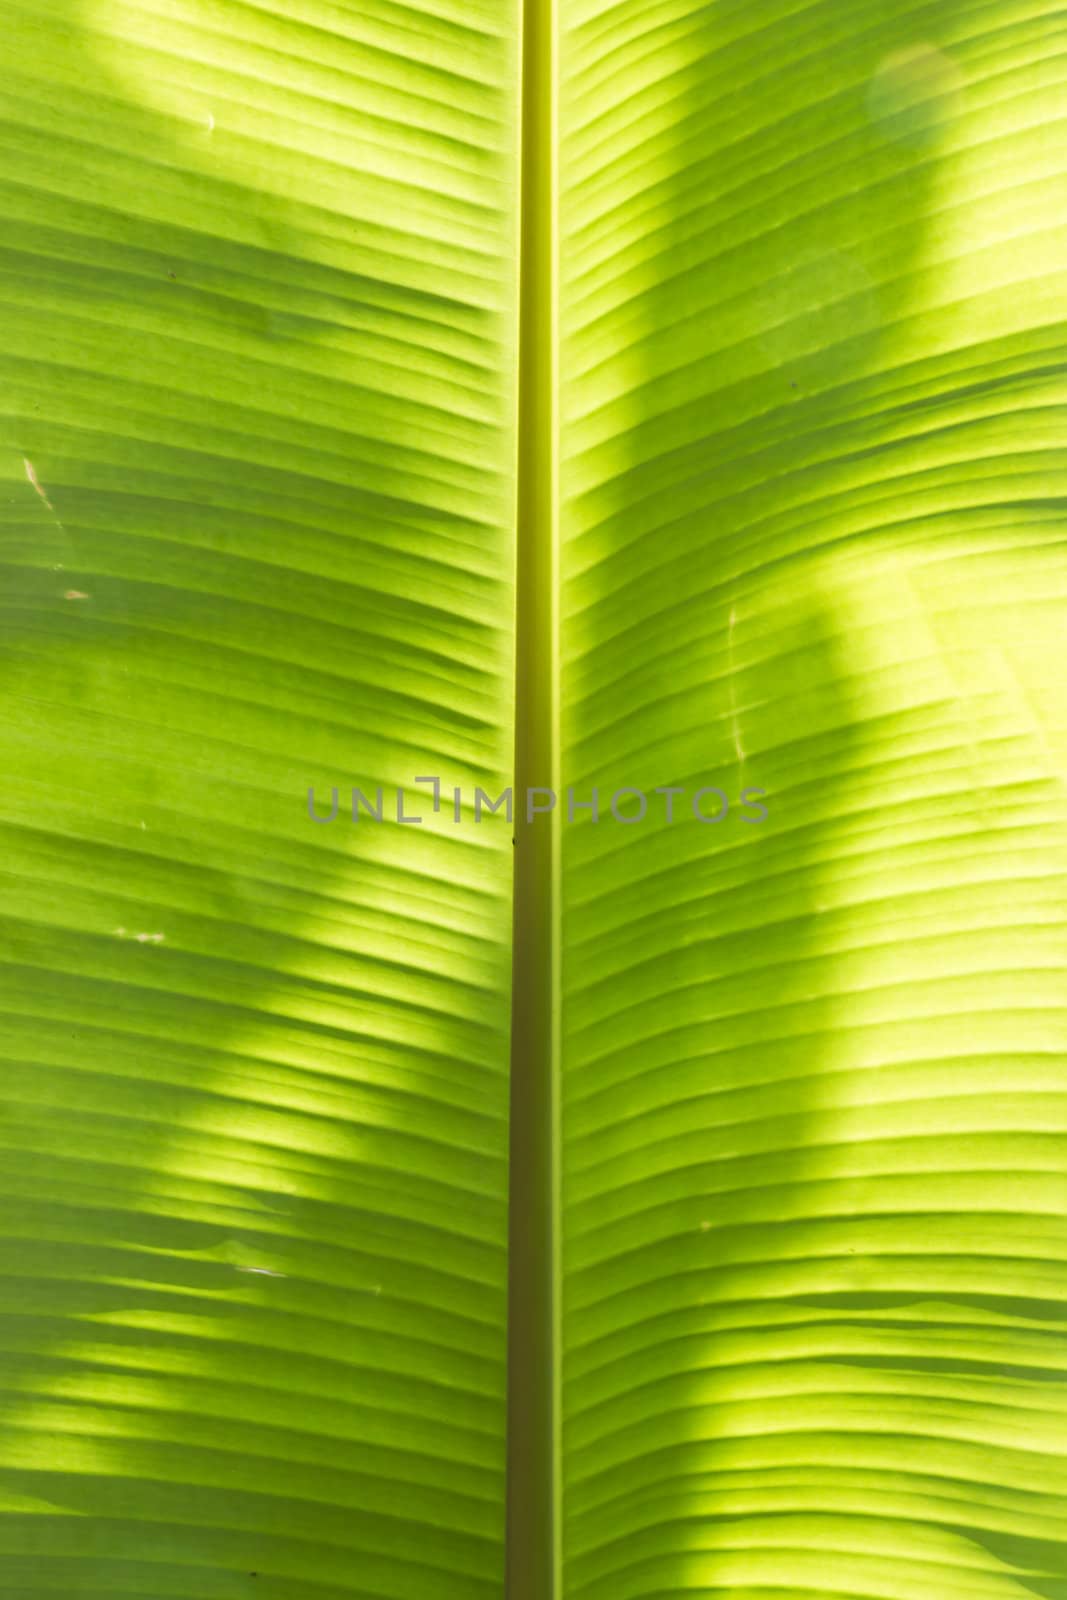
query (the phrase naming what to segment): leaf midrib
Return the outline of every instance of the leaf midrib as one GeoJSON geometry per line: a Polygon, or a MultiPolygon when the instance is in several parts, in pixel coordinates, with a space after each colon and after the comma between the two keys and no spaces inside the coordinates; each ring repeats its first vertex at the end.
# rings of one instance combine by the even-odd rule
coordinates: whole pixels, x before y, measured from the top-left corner
{"type": "Polygon", "coordinates": [[[506,1600],[555,1600],[560,1592],[559,1518],[558,1157],[558,995],[559,833],[556,813],[526,823],[526,789],[547,786],[558,794],[558,716],[557,523],[558,487],[557,361],[556,0],[525,0],[522,25],[518,384],[514,879],[510,1132],[506,1600]]]}

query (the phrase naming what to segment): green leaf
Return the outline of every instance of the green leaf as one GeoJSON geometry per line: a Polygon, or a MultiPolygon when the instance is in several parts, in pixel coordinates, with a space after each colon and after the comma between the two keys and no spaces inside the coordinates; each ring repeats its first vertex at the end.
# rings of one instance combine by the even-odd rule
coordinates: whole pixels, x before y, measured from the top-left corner
{"type": "Polygon", "coordinates": [[[563,1535],[566,1600],[681,1596],[1056,1597],[1067,1594],[1064,1366],[1064,728],[1064,553],[1062,156],[1054,148],[1065,73],[1047,8],[1026,5],[579,4],[566,11],[562,173],[563,767],[580,800],[632,784],[650,795],[640,827],[584,820],[562,828],[563,1535]],[[689,799],[703,785],[721,788],[730,808],[714,826],[695,821],[689,799]],[[747,787],[766,790],[767,822],[752,826],[736,803],[747,787]],[[668,827],[655,785],[685,788],[668,827]]]}
{"type": "Polygon", "coordinates": [[[456,830],[447,811],[410,827],[344,820],[353,784],[371,796],[423,775],[499,790],[511,766],[517,51],[512,18],[498,7],[179,4],[5,4],[0,329],[3,346],[3,703],[2,1140],[0,1586],[11,1595],[498,1597],[503,1571],[510,829],[456,830]],[[323,816],[338,785],[342,815],[329,827],[308,820],[309,785],[323,816]]]}
{"type": "Polygon", "coordinates": [[[134,1600],[667,1600],[720,1592],[737,1600],[1067,1600],[1064,1279],[1065,638],[1062,15],[1042,0],[531,0],[524,8],[481,0],[4,0],[0,179],[2,868],[9,891],[0,924],[0,1588],[14,1600],[125,1595],[134,1600]],[[474,824],[473,793],[515,785],[518,817],[474,824]],[[557,811],[528,826],[521,790],[554,785],[557,811]],[[356,788],[388,818],[351,817],[356,788]]]}

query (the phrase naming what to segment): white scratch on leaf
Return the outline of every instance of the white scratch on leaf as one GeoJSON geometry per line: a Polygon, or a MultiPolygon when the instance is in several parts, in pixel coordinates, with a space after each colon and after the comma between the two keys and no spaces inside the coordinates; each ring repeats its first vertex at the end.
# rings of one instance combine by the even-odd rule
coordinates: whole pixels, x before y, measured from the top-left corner
{"type": "MultiPolygon", "coordinates": [[[[54,519],[59,531],[65,535],[66,531],[51,500],[39,479],[35,468],[31,460],[24,456],[23,461],[26,478],[37,495],[54,519]]],[[[54,564],[53,570],[63,570],[63,563],[54,564]]]]}
{"type": "Polygon", "coordinates": [[[50,512],[55,515],[55,509],[48,496],[38,479],[35,468],[27,456],[23,458],[26,476],[34,490],[50,512]]]}

